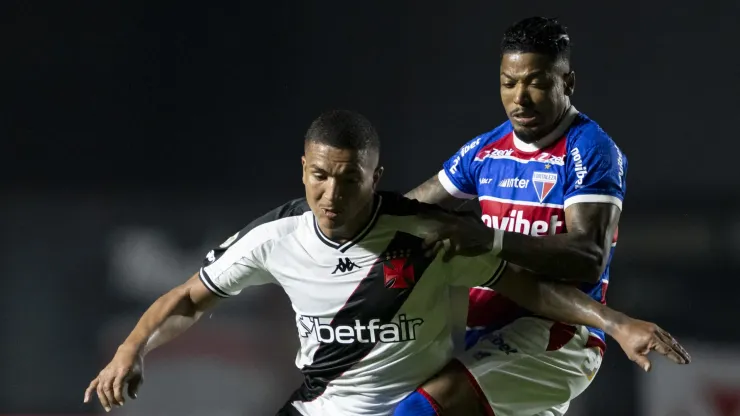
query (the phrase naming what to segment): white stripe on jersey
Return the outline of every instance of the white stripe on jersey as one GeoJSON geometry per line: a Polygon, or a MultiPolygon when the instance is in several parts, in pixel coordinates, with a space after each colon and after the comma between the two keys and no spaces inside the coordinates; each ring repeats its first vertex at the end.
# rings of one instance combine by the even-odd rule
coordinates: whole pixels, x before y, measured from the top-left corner
{"type": "Polygon", "coordinates": [[[564,208],[568,208],[570,206],[574,204],[581,203],[610,203],[616,206],[622,211],[622,200],[614,196],[609,195],[597,194],[581,194],[583,195],[578,195],[568,198],[564,202],[564,208]]]}
{"type": "Polygon", "coordinates": [[[562,209],[565,205],[558,204],[544,203],[528,201],[515,200],[499,198],[491,196],[479,196],[479,200],[484,200],[508,204],[539,207],[558,208],[562,209]]]}
{"type": "Polygon", "coordinates": [[[452,182],[447,175],[443,168],[438,174],[438,179],[443,187],[448,193],[454,197],[461,199],[471,199],[476,197],[476,195],[467,194],[458,189],[452,182]]]}

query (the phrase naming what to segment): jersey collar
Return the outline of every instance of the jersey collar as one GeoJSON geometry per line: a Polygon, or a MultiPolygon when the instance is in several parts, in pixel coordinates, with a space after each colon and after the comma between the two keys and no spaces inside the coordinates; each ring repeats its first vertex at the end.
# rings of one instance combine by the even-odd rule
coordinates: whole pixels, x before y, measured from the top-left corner
{"type": "Polygon", "coordinates": [[[534,152],[540,149],[545,148],[552,144],[553,142],[562,137],[566,130],[571,125],[575,118],[579,113],[575,107],[571,105],[571,106],[561,120],[554,130],[538,141],[533,143],[527,143],[518,138],[514,132],[513,137],[513,141],[516,148],[521,151],[526,152],[534,152]]]}
{"type": "Polygon", "coordinates": [[[314,227],[317,237],[326,245],[336,249],[343,253],[360,241],[369,233],[377,221],[382,203],[382,196],[376,193],[374,200],[374,206],[373,213],[368,222],[355,237],[342,244],[333,241],[323,234],[319,226],[316,217],[314,217],[314,227]]]}

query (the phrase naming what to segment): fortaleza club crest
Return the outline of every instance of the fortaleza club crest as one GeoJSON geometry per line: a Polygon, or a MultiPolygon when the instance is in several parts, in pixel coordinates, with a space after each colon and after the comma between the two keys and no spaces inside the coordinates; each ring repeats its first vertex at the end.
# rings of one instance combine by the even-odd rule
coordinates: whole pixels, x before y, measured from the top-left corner
{"type": "Polygon", "coordinates": [[[535,171],[533,173],[532,182],[540,202],[543,202],[548,195],[554,187],[557,182],[558,173],[545,172],[541,172],[535,171]]]}

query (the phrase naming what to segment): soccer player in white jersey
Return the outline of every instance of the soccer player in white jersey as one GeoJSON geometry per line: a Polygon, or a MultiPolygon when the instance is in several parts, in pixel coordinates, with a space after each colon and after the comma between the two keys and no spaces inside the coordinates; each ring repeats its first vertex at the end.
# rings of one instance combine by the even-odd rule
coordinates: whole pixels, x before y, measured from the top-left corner
{"type": "Polygon", "coordinates": [[[272,283],[280,285],[289,297],[296,315],[296,324],[301,344],[295,362],[305,376],[303,384],[277,414],[323,416],[389,415],[397,403],[450,362],[453,350],[450,293],[456,288],[492,286],[540,314],[565,321],[596,326],[607,330],[632,326],[630,319],[592,300],[572,287],[543,281],[499,259],[488,229],[479,221],[459,220],[453,240],[462,248],[456,257],[446,260],[429,246],[431,236],[448,228],[438,217],[451,222],[436,206],[423,204],[392,193],[375,192],[383,170],[378,164],[379,138],[370,123],[357,113],[333,110],[316,119],[306,134],[303,174],[308,211],[283,210],[275,219],[240,231],[206,256],[205,266],[189,280],[161,297],[145,313],[110,362],[90,384],[84,395],[87,402],[95,391],[106,411],[124,403],[124,385],[134,398],[141,381],[144,354],[186,330],[217,300],[233,296],[250,286],[272,283]]]}

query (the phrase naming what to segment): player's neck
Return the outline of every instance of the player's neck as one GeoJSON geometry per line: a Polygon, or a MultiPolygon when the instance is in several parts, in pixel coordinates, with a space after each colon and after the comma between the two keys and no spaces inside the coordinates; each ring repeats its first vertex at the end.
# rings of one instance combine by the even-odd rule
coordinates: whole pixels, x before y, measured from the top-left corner
{"type": "Polygon", "coordinates": [[[366,206],[362,208],[360,212],[350,220],[343,226],[337,229],[331,230],[326,230],[319,226],[325,237],[336,243],[343,244],[351,240],[359,234],[368,224],[372,219],[377,201],[377,196],[374,196],[366,206]]]}
{"type": "Polygon", "coordinates": [[[530,138],[520,137],[515,133],[514,135],[516,147],[520,150],[527,152],[532,152],[550,145],[556,140],[560,138],[565,131],[571,124],[579,112],[574,106],[568,104],[563,112],[548,132],[541,136],[536,138],[530,138]]]}

